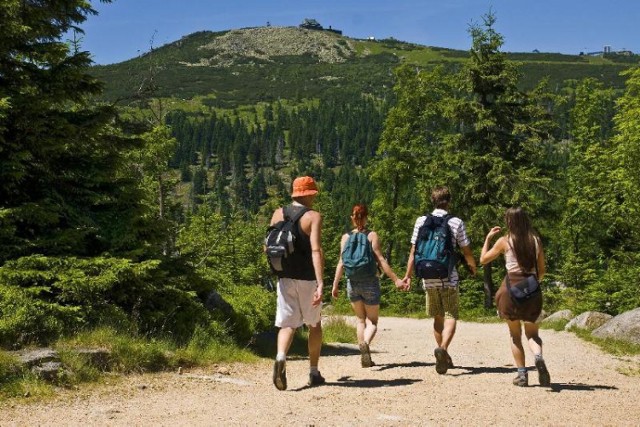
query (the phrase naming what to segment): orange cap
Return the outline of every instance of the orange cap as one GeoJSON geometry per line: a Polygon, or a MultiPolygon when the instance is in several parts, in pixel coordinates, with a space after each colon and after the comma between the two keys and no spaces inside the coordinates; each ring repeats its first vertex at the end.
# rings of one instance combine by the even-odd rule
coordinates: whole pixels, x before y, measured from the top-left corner
{"type": "Polygon", "coordinates": [[[316,183],[312,177],[306,176],[296,178],[293,182],[293,191],[291,195],[293,197],[301,197],[305,196],[314,195],[318,193],[316,183]]]}

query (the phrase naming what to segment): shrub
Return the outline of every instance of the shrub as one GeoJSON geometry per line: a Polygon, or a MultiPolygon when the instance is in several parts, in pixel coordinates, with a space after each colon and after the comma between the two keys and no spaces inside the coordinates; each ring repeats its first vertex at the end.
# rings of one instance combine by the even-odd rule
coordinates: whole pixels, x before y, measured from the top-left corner
{"type": "Polygon", "coordinates": [[[230,319],[217,319],[222,321],[231,320],[229,327],[232,334],[239,342],[247,342],[257,333],[272,329],[276,310],[276,302],[275,293],[270,293],[261,287],[257,286],[238,286],[219,291],[225,300],[232,306],[233,312],[230,319]]]}

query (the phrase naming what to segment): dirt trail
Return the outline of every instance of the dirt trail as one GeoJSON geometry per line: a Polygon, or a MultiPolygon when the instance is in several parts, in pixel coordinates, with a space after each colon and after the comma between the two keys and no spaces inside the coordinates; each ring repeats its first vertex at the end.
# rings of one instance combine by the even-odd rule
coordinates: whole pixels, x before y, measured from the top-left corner
{"type": "MultiPolygon", "coordinates": [[[[508,345],[507,330],[505,324],[482,324],[461,322],[450,352],[457,367],[440,376],[434,371],[433,342],[430,320],[381,318],[378,336],[372,346],[375,368],[363,369],[355,346],[329,346],[324,348],[320,368],[327,381],[326,386],[307,388],[308,361],[304,359],[290,360],[287,365],[289,389],[283,392],[277,391],[271,381],[272,362],[268,359],[254,365],[232,365],[179,375],[172,373],[129,377],[112,385],[65,393],[53,402],[0,408],[0,425],[128,425],[343,425],[512,425],[517,423],[544,425],[640,425],[640,377],[624,376],[619,371],[632,367],[638,369],[640,358],[619,358],[604,354],[596,347],[566,332],[541,331],[545,346],[545,358],[551,374],[552,386],[547,388],[538,387],[536,371],[530,371],[530,388],[518,388],[510,384],[515,371],[508,345]]],[[[532,366],[532,355],[527,353],[527,363],[532,366]]]]}

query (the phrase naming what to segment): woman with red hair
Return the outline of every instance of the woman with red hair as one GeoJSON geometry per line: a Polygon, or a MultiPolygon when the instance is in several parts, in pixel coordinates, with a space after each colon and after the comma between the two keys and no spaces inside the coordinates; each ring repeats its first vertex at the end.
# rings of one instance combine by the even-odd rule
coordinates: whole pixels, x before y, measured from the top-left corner
{"type": "Polygon", "coordinates": [[[361,355],[361,367],[370,367],[375,365],[371,358],[369,347],[377,331],[381,291],[376,266],[384,272],[395,284],[398,289],[407,290],[409,285],[395,274],[382,254],[379,238],[376,232],[366,229],[368,213],[366,205],[362,204],[357,204],[352,207],[351,220],[354,228],[350,232],[343,235],[341,241],[341,255],[336,269],[332,291],[332,296],[337,299],[340,280],[345,270],[346,250],[351,239],[359,238],[367,243],[366,251],[373,254],[374,266],[368,273],[360,274],[356,277],[349,277],[349,270],[347,270],[347,294],[357,319],[357,337],[361,355]]]}

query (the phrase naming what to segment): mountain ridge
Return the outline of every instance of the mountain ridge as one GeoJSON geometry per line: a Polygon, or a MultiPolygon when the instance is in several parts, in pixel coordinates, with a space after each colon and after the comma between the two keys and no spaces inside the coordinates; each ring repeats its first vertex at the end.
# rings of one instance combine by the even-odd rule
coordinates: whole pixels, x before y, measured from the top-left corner
{"type": "MultiPolygon", "coordinates": [[[[198,31],[149,51],[140,56],[115,64],[94,66],[91,71],[105,83],[105,100],[135,99],[142,82],[153,80],[154,96],[163,97],[192,98],[198,96],[209,96],[223,107],[286,98],[315,98],[334,91],[352,91],[384,96],[389,93],[393,84],[393,69],[404,62],[427,68],[439,65],[456,69],[469,57],[469,51],[419,45],[394,39],[366,40],[353,38],[329,31],[290,27],[265,26],[217,31],[198,31]]],[[[544,76],[556,84],[570,78],[595,77],[616,88],[623,88],[624,81],[618,74],[637,61],[637,55],[628,58],[608,57],[594,57],[548,53],[505,53],[508,58],[522,63],[523,87],[534,87],[544,76]]]]}

